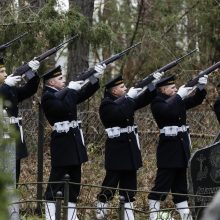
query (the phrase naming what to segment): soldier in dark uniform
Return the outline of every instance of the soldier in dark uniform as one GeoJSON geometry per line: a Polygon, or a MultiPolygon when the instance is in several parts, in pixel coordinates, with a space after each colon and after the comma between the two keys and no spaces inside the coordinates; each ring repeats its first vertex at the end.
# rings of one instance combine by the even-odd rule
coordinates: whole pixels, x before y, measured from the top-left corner
{"type": "MultiPolygon", "coordinates": [[[[207,76],[201,77],[199,80],[200,87],[196,88],[181,86],[177,91],[174,80],[174,76],[163,78],[157,83],[158,90],[158,94],[151,104],[151,108],[153,116],[160,130],[160,135],[157,150],[157,173],[155,181],[155,185],[152,189],[152,191],[161,192],[167,192],[187,194],[187,182],[186,173],[188,161],[190,157],[190,140],[186,123],[186,111],[202,103],[206,95],[206,92],[204,88],[207,83],[207,76]],[[195,93],[189,97],[189,95],[195,88],[195,93]]],[[[173,195],[173,200],[182,219],[185,220],[192,220],[187,201],[187,196],[173,195]]],[[[159,211],[160,207],[160,200],[162,201],[166,199],[166,194],[152,193],[148,195],[150,211],[159,211]]],[[[150,215],[150,220],[157,220],[157,212],[152,212],[150,215]]]]}
{"type": "MultiPolygon", "coordinates": [[[[119,184],[119,188],[124,189],[137,190],[137,171],[142,165],[142,161],[140,147],[138,138],[137,127],[134,123],[134,112],[150,103],[156,94],[156,89],[151,92],[147,89],[143,91],[139,88],[136,89],[132,87],[126,94],[127,89],[123,81],[122,76],[118,76],[105,85],[105,93],[99,109],[100,117],[108,136],[105,145],[105,164],[106,174],[102,184],[103,188],[97,197],[98,201],[96,215],[97,219],[104,219],[104,215],[106,214],[106,209],[108,206],[107,202],[113,199],[116,190],[110,190],[103,187],[111,187],[116,188],[119,184]]],[[[133,220],[134,216],[132,210],[135,193],[130,191],[124,191],[122,190],[118,193],[125,198],[125,219],[133,220]]],[[[155,73],[154,77],[158,79],[163,74],[155,73]]]]}
{"type": "MultiPolygon", "coordinates": [[[[99,78],[103,73],[106,65],[98,65],[94,66],[97,73],[94,74],[96,81],[94,84],[88,83],[82,87],[84,81],[71,81],[65,89],[65,81],[62,75],[61,67],[59,66],[51,70],[46,74],[44,76],[45,87],[42,98],[42,106],[48,121],[53,129],[51,136],[50,151],[51,149],[51,171],[49,179],[49,182],[53,182],[62,181],[66,173],[70,175],[70,182],[81,183],[81,164],[88,160],[87,154],[80,127],[80,123],[77,119],[77,105],[92,96],[99,88],[99,78]]],[[[57,191],[63,191],[63,184],[58,183],[54,184],[48,184],[45,195],[45,199],[49,201],[46,205],[46,219],[55,219],[55,205],[52,201],[54,202],[57,191]]],[[[69,194],[69,201],[68,206],[72,208],[68,210],[68,219],[76,220],[77,218],[75,207],[80,190],[80,185],[70,185],[69,194]]]]}
{"type": "MultiPolygon", "coordinates": [[[[214,105],[214,111],[216,115],[217,119],[220,125],[220,95],[219,95],[215,102],[214,105]]],[[[220,94],[220,84],[217,85],[217,90],[218,94],[220,94]]]]}
{"type": "Polygon", "coordinates": [[[0,85],[4,83],[4,82],[7,77],[6,70],[3,58],[0,58],[0,85]]]}
{"type": "Polygon", "coordinates": [[[3,99],[3,108],[6,110],[7,114],[10,118],[10,124],[14,124],[17,131],[20,137],[16,140],[16,181],[18,184],[20,173],[20,162],[22,158],[27,157],[28,154],[26,144],[23,137],[23,133],[21,119],[18,115],[18,105],[19,103],[35,94],[38,88],[39,82],[40,80],[36,73],[36,72],[39,67],[40,63],[36,60],[31,60],[28,64],[32,70],[30,70],[35,76],[31,79],[23,86],[15,86],[22,80],[21,76],[15,76],[11,75],[7,76],[3,58],[0,58],[0,72],[1,78],[0,95],[3,99]]]}

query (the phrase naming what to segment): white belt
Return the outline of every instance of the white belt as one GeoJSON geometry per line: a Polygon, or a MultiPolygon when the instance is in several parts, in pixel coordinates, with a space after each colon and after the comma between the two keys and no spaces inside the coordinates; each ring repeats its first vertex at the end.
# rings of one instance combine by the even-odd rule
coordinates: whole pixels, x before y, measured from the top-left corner
{"type": "Polygon", "coordinates": [[[140,151],[140,147],[139,136],[137,130],[137,126],[135,125],[131,126],[128,126],[124,128],[116,127],[109,128],[105,129],[109,138],[112,138],[119,137],[121,133],[128,133],[128,134],[132,132],[134,132],[136,138],[137,144],[137,145],[140,151]]]}
{"type": "Polygon", "coordinates": [[[136,124],[134,127],[134,125],[132,126],[128,126],[124,128],[116,127],[108,128],[104,130],[106,131],[109,138],[112,138],[119,137],[121,133],[128,133],[135,132],[136,127],[137,128],[136,124]]]}
{"type": "Polygon", "coordinates": [[[166,126],[161,129],[160,128],[160,133],[163,134],[165,134],[165,136],[177,136],[179,132],[186,132],[189,127],[190,126],[182,125],[181,127],[177,126],[166,126]]]}
{"type": "Polygon", "coordinates": [[[21,142],[24,143],[24,138],[23,129],[21,121],[22,121],[22,117],[17,117],[11,116],[13,117],[9,117],[9,124],[18,124],[20,132],[21,142]]]}
{"type": "Polygon", "coordinates": [[[19,124],[19,120],[20,121],[23,119],[20,117],[9,117],[9,123],[12,124],[19,124]]]}
{"type": "Polygon", "coordinates": [[[81,122],[82,121],[76,121],[74,120],[70,122],[69,121],[65,121],[59,122],[54,123],[54,124],[52,128],[59,133],[66,132],[66,133],[68,132],[70,128],[74,128],[79,127],[79,126],[81,122]]]}

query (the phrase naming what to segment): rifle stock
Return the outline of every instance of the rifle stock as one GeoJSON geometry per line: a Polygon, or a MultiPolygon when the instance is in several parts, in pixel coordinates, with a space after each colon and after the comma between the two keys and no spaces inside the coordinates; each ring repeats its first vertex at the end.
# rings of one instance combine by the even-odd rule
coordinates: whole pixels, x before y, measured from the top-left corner
{"type": "MultiPolygon", "coordinates": [[[[116,54],[109,58],[105,60],[100,62],[99,64],[105,64],[107,65],[119,59],[124,56],[124,55],[129,53],[130,50],[136,47],[142,43],[140,42],[139,42],[135,44],[121,52],[117,54],[116,54]]],[[[96,73],[96,71],[93,66],[93,68],[91,68],[87,71],[83,73],[78,76],[77,75],[77,80],[85,80],[91,77],[92,77],[92,75],[96,73]]]]}
{"type": "Polygon", "coordinates": [[[191,87],[195,86],[198,82],[199,78],[205,76],[203,75],[207,75],[209,74],[215,70],[219,68],[220,68],[220,61],[215,64],[202,71],[198,74],[198,76],[193,79],[189,81],[184,85],[187,87],[191,87]]]}
{"type": "MultiPolygon", "coordinates": [[[[40,62],[47,58],[48,57],[52,55],[62,48],[63,46],[71,41],[77,37],[79,36],[77,35],[74,36],[70,38],[66,41],[55,47],[54,47],[47,51],[41,54],[40,56],[36,57],[36,59],[34,60],[38,60],[40,62]]],[[[27,72],[31,69],[28,64],[29,63],[26,63],[21,66],[17,68],[13,74],[14,76],[21,75],[25,74],[27,72]]],[[[26,74],[27,78],[29,79],[33,77],[33,74],[26,74]]]]}
{"type": "Polygon", "coordinates": [[[167,64],[159,69],[158,69],[142,80],[138,82],[137,83],[135,86],[137,88],[142,88],[146,86],[149,86],[155,78],[153,76],[154,73],[158,72],[163,73],[161,72],[165,72],[174,67],[178,64],[186,57],[197,51],[197,49],[194,49],[183,56],[167,64]]]}

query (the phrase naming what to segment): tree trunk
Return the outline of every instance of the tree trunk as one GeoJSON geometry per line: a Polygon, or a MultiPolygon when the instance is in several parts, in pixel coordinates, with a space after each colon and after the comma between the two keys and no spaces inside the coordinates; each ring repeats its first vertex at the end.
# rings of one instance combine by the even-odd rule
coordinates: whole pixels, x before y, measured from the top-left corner
{"type": "Polygon", "coordinates": [[[46,2],[46,0],[30,0],[28,1],[30,5],[32,8],[37,9],[42,8],[46,2]]]}
{"type": "MultiPolygon", "coordinates": [[[[82,33],[79,39],[75,44],[69,44],[68,47],[68,58],[67,77],[67,81],[72,80],[73,80],[76,75],[89,67],[88,56],[89,58],[89,42],[85,41],[85,38],[82,33]]],[[[92,19],[94,7],[94,0],[69,0],[70,8],[75,7],[79,8],[81,12],[84,16],[88,18],[89,24],[92,25],[92,19]]]]}
{"type": "Polygon", "coordinates": [[[1,9],[7,7],[10,3],[10,1],[4,0],[0,0],[0,7],[1,9]]]}

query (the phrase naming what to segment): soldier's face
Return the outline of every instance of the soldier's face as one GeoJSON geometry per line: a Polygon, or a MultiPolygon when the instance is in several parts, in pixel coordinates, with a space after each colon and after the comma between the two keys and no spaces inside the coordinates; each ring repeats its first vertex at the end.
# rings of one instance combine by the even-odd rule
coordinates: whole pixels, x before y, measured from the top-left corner
{"type": "Polygon", "coordinates": [[[56,77],[55,77],[49,80],[49,85],[59,90],[63,89],[65,86],[66,82],[65,78],[61,75],[56,77]]]}
{"type": "Polygon", "coordinates": [[[122,84],[120,84],[112,88],[111,93],[116,97],[120,97],[126,94],[127,90],[127,88],[124,84],[123,82],[122,84]]]}
{"type": "Polygon", "coordinates": [[[161,92],[169,96],[172,96],[176,94],[177,93],[177,89],[175,84],[171,84],[173,85],[169,85],[161,87],[161,92]]]}
{"type": "Polygon", "coordinates": [[[6,78],[7,76],[6,72],[6,68],[5,67],[1,67],[0,70],[0,84],[2,84],[6,78]]]}

